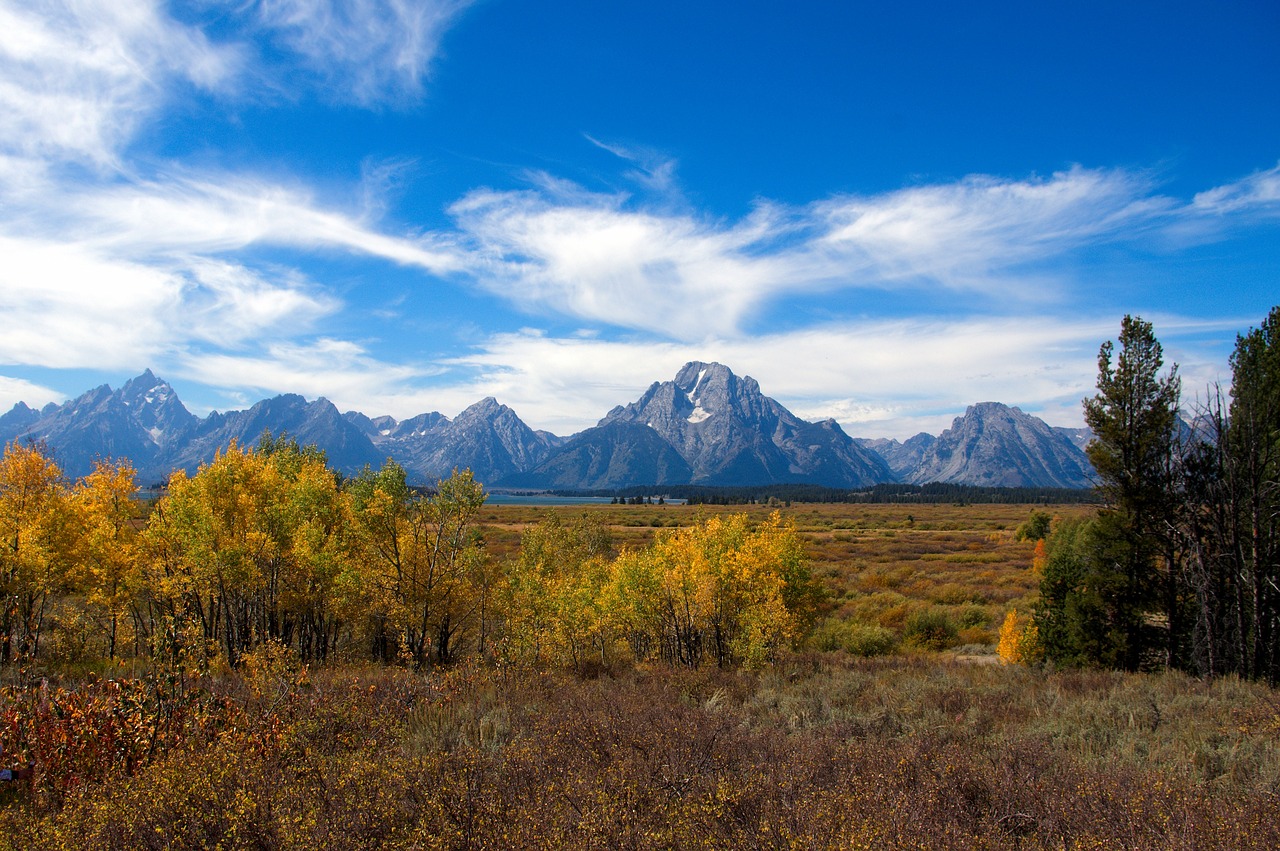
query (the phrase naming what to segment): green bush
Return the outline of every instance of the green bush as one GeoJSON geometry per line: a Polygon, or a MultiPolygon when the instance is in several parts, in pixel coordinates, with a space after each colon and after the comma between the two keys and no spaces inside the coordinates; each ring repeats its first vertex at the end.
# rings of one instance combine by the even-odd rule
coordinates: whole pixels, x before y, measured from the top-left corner
{"type": "Polygon", "coordinates": [[[1018,526],[1014,534],[1018,541],[1029,540],[1033,541],[1045,539],[1049,537],[1052,518],[1048,513],[1033,509],[1028,519],[1018,526]]]}
{"type": "Polygon", "coordinates": [[[958,627],[943,610],[931,608],[914,611],[908,616],[904,625],[903,634],[906,643],[919,649],[936,651],[946,649],[955,645],[958,639],[958,627]]]}
{"type": "Polygon", "coordinates": [[[897,647],[897,639],[892,631],[876,625],[832,618],[826,621],[815,630],[813,641],[817,649],[830,652],[840,650],[862,657],[871,657],[887,655],[895,651],[897,647]]]}

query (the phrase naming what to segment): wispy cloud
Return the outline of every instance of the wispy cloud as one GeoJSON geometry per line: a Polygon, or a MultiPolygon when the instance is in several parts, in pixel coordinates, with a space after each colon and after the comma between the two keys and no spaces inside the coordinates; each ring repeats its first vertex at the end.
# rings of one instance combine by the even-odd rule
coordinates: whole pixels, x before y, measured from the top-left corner
{"type": "Polygon", "coordinates": [[[338,311],[342,303],[295,268],[251,265],[239,252],[259,248],[283,247],[315,251],[343,251],[446,274],[460,267],[459,255],[444,239],[389,236],[363,220],[322,206],[303,191],[236,175],[170,176],[168,180],[103,180],[68,186],[65,180],[38,168],[24,169],[22,160],[0,158],[0,239],[4,241],[6,262],[0,270],[0,298],[17,328],[0,345],[8,362],[104,367],[104,360],[141,365],[190,341],[218,342],[232,347],[256,338],[271,340],[309,332],[315,321],[338,311]]]}
{"type": "Polygon", "coordinates": [[[303,191],[243,176],[206,174],[192,179],[174,175],[163,181],[136,182],[129,185],[82,190],[76,214],[82,217],[95,242],[142,253],[175,252],[223,252],[259,245],[346,250],[420,268],[432,274],[446,274],[459,269],[462,261],[448,236],[414,238],[385,234],[374,224],[321,205],[303,191]]]}
{"type": "Polygon", "coordinates": [[[270,344],[260,353],[240,355],[226,352],[188,353],[179,360],[175,367],[182,376],[213,387],[254,389],[265,394],[298,393],[311,398],[326,397],[345,409],[362,406],[371,413],[377,413],[380,398],[401,394],[413,380],[422,378],[429,371],[412,367],[388,364],[371,357],[363,347],[349,341],[327,338],[320,338],[309,342],[283,341],[270,344]]]}
{"type": "Polygon", "coordinates": [[[757,236],[746,228],[724,227],[686,216],[626,209],[617,196],[579,194],[579,200],[552,199],[538,192],[473,192],[451,208],[465,234],[473,240],[482,263],[473,270],[482,285],[528,310],[553,312],[606,323],[664,333],[680,339],[697,339],[713,333],[732,333],[769,288],[792,277],[785,257],[751,255],[749,251],[757,236]]]}
{"type": "Polygon", "coordinates": [[[259,0],[254,6],[257,23],[274,33],[276,42],[301,62],[327,100],[367,106],[419,97],[444,34],[459,14],[471,4],[466,0],[259,0]]]}
{"type": "Polygon", "coordinates": [[[5,316],[5,333],[0,336],[0,362],[60,367],[100,366],[110,368],[148,362],[169,345],[173,337],[165,321],[178,319],[170,312],[180,304],[182,283],[175,275],[136,264],[110,260],[59,242],[0,238],[0,251],[6,259],[0,267],[0,306],[5,316]]]}
{"type": "Polygon", "coordinates": [[[175,23],[148,0],[84,0],[80,2],[37,0],[20,4],[0,1],[0,106],[6,117],[0,124],[0,146],[11,153],[39,157],[64,157],[104,165],[118,165],[122,146],[166,98],[170,84],[181,82],[212,90],[232,83],[243,60],[237,47],[212,44],[201,32],[175,23]]]}
{"type": "Polygon", "coordinates": [[[129,368],[165,361],[194,341],[210,341],[228,347],[280,334],[283,325],[295,334],[336,308],[336,302],[299,282],[267,280],[243,266],[197,258],[165,264],[142,264],[74,242],[0,238],[0,252],[6,259],[0,270],[0,308],[5,313],[6,330],[0,337],[0,362],[54,367],[129,368]]]}
{"type": "Polygon", "coordinates": [[[19,402],[23,402],[29,406],[37,409],[49,403],[59,403],[65,400],[64,394],[47,387],[26,380],[0,376],[0,412],[6,412],[19,402]]]}
{"type": "MultiPolygon", "coordinates": [[[[972,402],[1001,401],[1045,417],[1054,425],[1080,425],[1080,400],[1092,392],[1098,346],[1117,333],[1118,319],[1110,316],[988,316],[949,320],[841,321],[801,330],[743,338],[709,340],[698,346],[639,340],[609,340],[586,336],[555,337],[532,331],[497,336],[452,364],[473,371],[449,390],[460,398],[492,395],[514,408],[530,424],[566,435],[590,426],[613,406],[635,400],[654,380],[669,380],[687,360],[719,361],[758,380],[763,390],[806,419],[835,418],[852,436],[905,438],[921,430],[937,434],[972,402]]],[[[1234,326],[1231,322],[1156,316],[1170,362],[1195,351],[1181,343],[1234,326]]],[[[1183,359],[1184,375],[1209,376],[1218,365],[1183,359]]]]}
{"type": "Polygon", "coordinates": [[[866,258],[864,281],[924,280],[948,287],[1007,296],[1019,290],[1010,273],[1021,264],[1063,254],[1087,244],[1134,236],[1174,209],[1173,200],[1152,194],[1153,184],[1142,176],[1118,170],[1099,170],[1076,167],[1044,179],[1011,180],[976,174],[957,182],[908,188],[873,197],[843,197],[815,204],[811,212],[822,231],[814,246],[825,248],[837,258],[866,258]]]}
{"type": "Polygon", "coordinates": [[[730,336],[744,332],[749,319],[774,299],[796,294],[862,289],[957,290],[973,297],[1025,301],[1036,296],[1026,287],[1027,264],[1044,262],[1102,240],[1133,239],[1176,211],[1175,201],[1152,193],[1152,183],[1137,174],[1078,168],[1043,179],[1013,180],[984,176],[865,197],[837,197],[794,210],[762,203],[754,215],[733,223],[649,208],[624,196],[596,194],[544,182],[543,189],[518,192],[474,191],[452,208],[460,226],[489,262],[479,273],[482,283],[528,310],[545,310],[694,341],[713,335],[730,336]]]}
{"type": "Polygon", "coordinates": [[[676,174],[678,161],[651,149],[602,141],[587,134],[583,136],[592,144],[625,161],[634,164],[635,168],[626,172],[625,176],[650,192],[669,201],[683,201],[683,196],[676,174]]]}
{"type": "Polygon", "coordinates": [[[1272,215],[1280,215],[1280,163],[1273,168],[1255,173],[1239,181],[1198,193],[1194,198],[1192,207],[1195,211],[1214,216],[1249,211],[1254,211],[1272,215]]]}

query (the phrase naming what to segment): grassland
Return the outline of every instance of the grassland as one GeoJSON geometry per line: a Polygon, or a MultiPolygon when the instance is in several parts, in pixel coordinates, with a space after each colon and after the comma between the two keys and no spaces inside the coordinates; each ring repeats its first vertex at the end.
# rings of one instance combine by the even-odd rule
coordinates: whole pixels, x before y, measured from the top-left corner
{"type": "MultiPolygon", "coordinates": [[[[616,547],[643,547],[662,528],[693,524],[698,518],[718,513],[746,513],[760,519],[780,509],[806,539],[813,570],[828,592],[829,622],[819,626],[816,646],[834,649],[838,646],[862,656],[898,649],[909,636],[908,623],[926,613],[936,614],[956,633],[930,649],[953,649],[974,656],[993,656],[1000,626],[1009,608],[1029,611],[1040,580],[1033,570],[1034,541],[1017,539],[1015,531],[1033,509],[1025,505],[866,505],[797,503],[791,506],[667,506],[490,507],[483,514],[489,551],[501,559],[517,551],[522,530],[553,513],[567,520],[584,513],[598,518],[610,528],[616,547]]],[[[1087,505],[1037,506],[1056,517],[1082,516],[1094,510],[1087,505]]]]}
{"type": "MultiPolygon", "coordinates": [[[[657,665],[575,674],[564,671],[462,665],[421,674],[353,659],[307,671],[285,653],[255,653],[236,671],[194,673],[150,669],[6,670],[0,702],[0,731],[26,730],[39,762],[34,780],[0,790],[0,848],[133,848],[1276,848],[1280,837],[1280,693],[1234,678],[1200,682],[1181,674],[1043,670],[988,664],[1002,614],[1034,595],[1033,544],[1014,535],[1029,506],[793,506],[784,508],[808,541],[815,571],[829,589],[829,612],[814,643],[756,671],[680,670],[657,665]],[[938,615],[957,630],[932,652],[911,627],[938,615]]],[[[619,546],[643,546],[658,530],[738,507],[592,506],[550,512],[599,512],[619,546]]],[[[487,549],[498,560],[517,551],[521,531],[549,509],[491,506],[483,514],[487,549]]],[[[1050,510],[1064,516],[1089,510],[1064,505],[1050,510]]]]}

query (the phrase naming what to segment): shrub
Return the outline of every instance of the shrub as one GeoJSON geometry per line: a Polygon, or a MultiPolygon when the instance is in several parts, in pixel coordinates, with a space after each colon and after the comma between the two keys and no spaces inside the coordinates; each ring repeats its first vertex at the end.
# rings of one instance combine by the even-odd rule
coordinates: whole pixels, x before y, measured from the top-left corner
{"type": "Polygon", "coordinates": [[[1034,621],[1030,617],[1022,616],[1015,610],[1010,610],[1000,630],[1000,639],[997,652],[1002,662],[1009,664],[1035,664],[1043,658],[1043,651],[1040,645],[1038,629],[1034,621]]]}
{"type": "Polygon", "coordinates": [[[894,652],[897,646],[897,640],[893,632],[880,626],[836,619],[827,619],[815,632],[813,639],[814,645],[817,649],[830,652],[841,650],[860,657],[870,657],[886,655],[894,652]]]}
{"type": "Polygon", "coordinates": [[[1045,539],[1049,536],[1052,518],[1048,513],[1033,509],[1029,518],[1017,527],[1015,534],[1018,541],[1028,540],[1035,541],[1045,539]]]}
{"type": "Polygon", "coordinates": [[[907,644],[922,650],[943,650],[955,645],[958,638],[958,629],[947,613],[935,608],[916,610],[906,618],[902,634],[907,644]]]}

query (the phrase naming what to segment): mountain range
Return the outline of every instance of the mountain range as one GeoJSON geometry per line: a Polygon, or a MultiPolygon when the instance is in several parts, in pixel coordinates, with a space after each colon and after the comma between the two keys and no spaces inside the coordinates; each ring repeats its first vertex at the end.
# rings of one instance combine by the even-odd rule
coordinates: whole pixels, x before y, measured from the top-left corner
{"type": "Polygon", "coordinates": [[[531,429],[508,407],[488,397],[451,419],[435,411],[404,420],[340,411],[329,401],[286,394],[258,402],[249,409],[196,417],[185,408],[171,386],[148,370],[115,391],[105,384],[63,404],[35,410],[20,402],[0,418],[0,443],[37,440],[49,448],[68,477],[84,476],[97,458],[129,458],[143,483],[162,483],[174,469],[195,470],[233,440],[253,445],[265,430],[323,448],[332,466],[349,475],[394,458],[417,483],[431,483],[456,469],[469,468],[489,487],[532,489],[615,489],[629,486],[695,484],[715,486],[802,483],[854,489],[884,482],[936,482],[1009,487],[1089,487],[1092,471],[1082,449],[1088,432],[1052,427],[1018,409],[990,401],[973,405],[938,437],[922,433],[905,441],[850,438],[834,420],[806,422],[763,393],[757,382],[718,363],[687,363],[671,381],[653,383],[637,401],[610,410],[595,426],[567,438],[531,429]]]}

